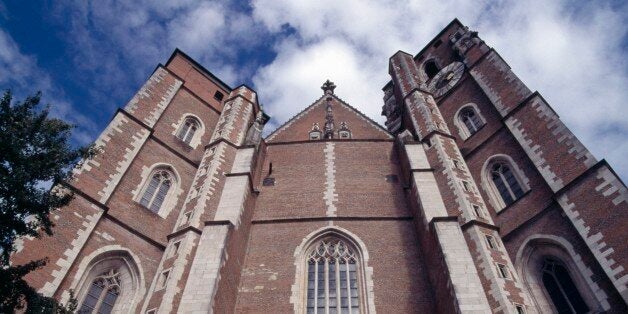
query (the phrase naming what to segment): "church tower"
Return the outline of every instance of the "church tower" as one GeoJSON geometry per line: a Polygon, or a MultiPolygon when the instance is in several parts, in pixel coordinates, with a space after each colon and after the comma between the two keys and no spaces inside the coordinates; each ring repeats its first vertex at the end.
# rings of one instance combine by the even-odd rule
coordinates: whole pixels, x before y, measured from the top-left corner
{"type": "Polygon", "coordinates": [[[628,189],[605,161],[597,161],[569,130],[538,92],[530,91],[495,50],[455,19],[416,55],[400,51],[390,57],[382,113],[386,119],[384,128],[341,98],[344,87],[327,79],[317,100],[263,138],[264,127],[270,118],[262,109],[256,91],[245,85],[232,88],[178,49],[164,65],[159,65],[132,99],[117,112],[95,143],[102,152],[74,172],[73,180],[64,184],[77,195],[69,205],[53,213],[54,236],[21,239],[11,261],[16,265],[47,256],[50,263],[25,277],[37,291],[65,302],[74,290],[81,313],[544,313],[627,312],[628,291],[626,232],[628,189]]]}

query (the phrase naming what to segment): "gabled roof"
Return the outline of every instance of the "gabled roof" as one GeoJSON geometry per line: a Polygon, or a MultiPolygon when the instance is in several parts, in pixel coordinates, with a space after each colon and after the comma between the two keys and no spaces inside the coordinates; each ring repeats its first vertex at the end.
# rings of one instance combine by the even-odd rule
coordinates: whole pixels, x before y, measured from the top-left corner
{"type": "Polygon", "coordinates": [[[309,131],[312,126],[312,121],[318,122],[321,128],[324,126],[325,118],[326,97],[331,96],[335,105],[333,108],[336,130],[340,126],[340,122],[347,122],[354,138],[367,139],[390,139],[395,138],[386,129],[352,106],[334,94],[324,95],[280,126],[265,138],[268,143],[307,140],[309,131]],[[352,113],[353,117],[347,113],[352,113]]]}

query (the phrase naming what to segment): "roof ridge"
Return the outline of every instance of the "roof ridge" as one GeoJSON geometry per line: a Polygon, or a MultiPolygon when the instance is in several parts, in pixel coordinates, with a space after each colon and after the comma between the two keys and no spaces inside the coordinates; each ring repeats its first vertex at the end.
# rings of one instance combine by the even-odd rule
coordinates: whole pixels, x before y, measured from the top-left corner
{"type": "Polygon", "coordinates": [[[335,95],[332,96],[334,96],[340,101],[350,108],[358,113],[361,117],[365,119],[372,124],[377,127],[383,132],[388,135],[392,138],[394,138],[394,136],[384,127],[375,121],[355,107],[351,105],[347,102],[341,98],[335,95]]]}
{"type": "Polygon", "coordinates": [[[278,127],[265,138],[266,141],[270,141],[272,140],[283,131],[283,130],[296,121],[312,109],[326,96],[332,96],[358,114],[360,118],[364,119],[368,123],[374,126],[382,132],[389,136],[391,138],[395,137],[385,128],[381,125],[353,106],[346,101],[335,94],[327,95],[324,94],[313,102],[312,104],[308,106],[298,113],[293,116],[280,126],[278,127]]]}
{"type": "Polygon", "coordinates": [[[281,125],[278,127],[265,138],[266,142],[271,140],[276,136],[286,127],[292,122],[295,121],[315,106],[325,95],[323,95],[317,99],[311,104],[293,116],[281,125]]]}

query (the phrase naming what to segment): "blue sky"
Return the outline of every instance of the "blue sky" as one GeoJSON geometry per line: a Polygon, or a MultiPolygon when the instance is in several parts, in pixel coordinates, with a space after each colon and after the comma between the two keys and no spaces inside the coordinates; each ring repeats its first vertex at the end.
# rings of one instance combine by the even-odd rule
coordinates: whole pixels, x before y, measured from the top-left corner
{"type": "Polygon", "coordinates": [[[164,63],[177,46],[233,87],[245,82],[257,90],[266,110],[273,118],[267,128],[272,130],[320,96],[319,86],[328,77],[338,85],[337,94],[381,124],[382,86],[388,81],[387,68],[388,58],[399,49],[414,54],[455,17],[478,32],[483,39],[500,53],[529,87],[543,95],[566,123],[598,159],[606,158],[623,178],[628,178],[628,166],[624,156],[628,155],[628,101],[627,28],[628,4],[624,1],[467,1],[433,0],[409,1],[372,0],[323,0],[317,1],[255,0],[248,2],[178,0],[164,1],[133,0],[123,1],[0,1],[0,89],[11,88],[19,99],[37,90],[43,91],[45,102],[52,104],[53,113],[78,125],[74,137],[77,143],[92,142],[110,120],[116,108],[124,106],[159,63],[164,63]]]}

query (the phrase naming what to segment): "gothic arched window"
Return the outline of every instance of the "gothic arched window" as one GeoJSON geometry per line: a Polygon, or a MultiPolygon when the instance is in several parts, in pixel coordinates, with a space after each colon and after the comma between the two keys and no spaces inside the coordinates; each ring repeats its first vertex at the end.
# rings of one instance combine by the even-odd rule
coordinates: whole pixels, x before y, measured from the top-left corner
{"type": "Polygon", "coordinates": [[[187,117],[181,125],[178,131],[176,136],[184,142],[190,145],[195,134],[200,128],[200,124],[198,120],[192,117],[187,117]]]}
{"type": "Polygon", "coordinates": [[[99,313],[106,314],[111,313],[121,292],[120,279],[120,275],[117,269],[110,269],[110,270],[97,276],[92,282],[80,308],[78,313],[99,313]]]}
{"type": "Polygon", "coordinates": [[[576,253],[572,244],[564,238],[553,235],[534,234],[527,238],[520,247],[515,264],[520,275],[539,313],[599,313],[609,311],[611,307],[608,301],[608,296],[595,280],[595,276],[587,265],[582,262],[580,255],[576,253]]]}
{"type": "Polygon", "coordinates": [[[460,136],[463,140],[468,138],[479,131],[482,126],[486,123],[484,119],[481,115],[476,105],[472,103],[466,105],[461,107],[456,114],[454,119],[454,123],[459,129],[460,136]]]}
{"type": "Polygon", "coordinates": [[[574,283],[566,267],[560,262],[551,258],[546,258],[543,263],[542,268],[542,282],[554,305],[558,313],[585,313],[589,312],[589,308],[574,283]]]}
{"type": "Polygon", "coordinates": [[[505,163],[500,162],[492,165],[491,170],[491,178],[504,203],[507,206],[511,204],[516,200],[522,196],[523,196],[524,192],[521,185],[513,173],[509,166],[505,163]]]}
{"type": "Polygon", "coordinates": [[[307,313],[360,313],[361,304],[360,295],[360,264],[359,257],[355,249],[343,240],[333,237],[328,237],[315,242],[312,246],[307,256],[307,300],[306,305],[307,313]]]}
{"type": "Polygon", "coordinates": [[[465,108],[460,114],[460,118],[466,127],[468,131],[471,135],[477,132],[482,125],[482,123],[480,119],[478,114],[471,108],[465,108]]]}
{"type": "Polygon", "coordinates": [[[496,211],[499,211],[504,208],[513,203],[520,198],[530,189],[528,185],[528,180],[523,173],[509,156],[505,155],[497,155],[490,158],[485,162],[482,181],[483,186],[485,190],[489,195],[489,199],[496,211]]]}
{"type": "Polygon", "coordinates": [[[425,62],[424,67],[424,71],[428,78],[429,79],[433,78],[439,71],[439,67],[438,66],[434,60],[429,60],[425,62]]]}
{"type": "Polygon", "coordinates": [[[159,169],[153,173],[144,191],[140,200],[140,204],[154,212],[158,213],[172,186],[174,178],[171,172],[165,169],[159,169]]]}

